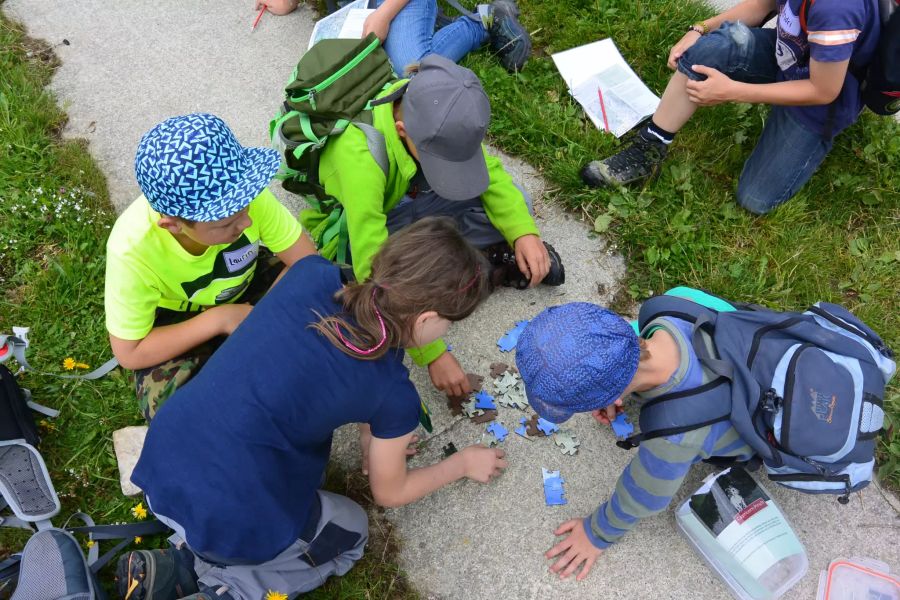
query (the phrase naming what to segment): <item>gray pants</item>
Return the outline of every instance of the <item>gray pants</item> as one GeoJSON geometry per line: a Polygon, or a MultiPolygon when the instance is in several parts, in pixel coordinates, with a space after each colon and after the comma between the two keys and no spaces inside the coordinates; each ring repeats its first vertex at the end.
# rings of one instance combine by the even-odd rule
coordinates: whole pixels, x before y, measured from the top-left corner
{"type": "MultiPolygon", "coordinates": [[[[329,576],[346,574],[363,555],[368,536],[368,519],[364,510],[349,498],[325,491],[318,490],[321,512],[315,527],[308,531],[309,540],[299,539],[272,560],[257,565],[215,565],[196,556],[194,568],[199,577],[200,590],[223,600],[258,600],[265,597],[269,590],[283,593],[292,598],[323,585],[329,576]]],[[[175,545],[186,541],[187,535],[179,524],[157,513],[157,518],[177,532],[169,539],[175,545]]]]}
{"type": "MultiPolygon", "coordinates": [[[[440,197],[432,190],[419,191],[415,199],[405,196],[387,215],[387,228],[390,235],[422,218],[430,216],[445,216],[453,218],[464,238],[475,247],[480,249],[506,241],[487,216],[481,197],[463,201],[453,201],[440,197]]],[[[516,183],[516,186],[521,192],[531,214],[533,214],[532,200],[527,192],[516,183]]]]}

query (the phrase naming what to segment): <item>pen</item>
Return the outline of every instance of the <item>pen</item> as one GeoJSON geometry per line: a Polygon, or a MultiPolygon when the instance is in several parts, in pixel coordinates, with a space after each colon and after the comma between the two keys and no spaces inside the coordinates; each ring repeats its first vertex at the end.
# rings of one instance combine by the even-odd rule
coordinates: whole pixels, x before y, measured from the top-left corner
{"type": "Polygon", "coordinates": [[[261,9],[260,10],[251,27],[251,32],[253,32],[257,26],[260,21],[262,16],[266,10],[267,9],[267,5],[263,4],[261,9]]]}
{"type": "Polygon", "coordinates": [[[600,87],[598,87],[598,95],[601,109],[602,113],[605,131],[610,132],[605,105],[600,87]]]}

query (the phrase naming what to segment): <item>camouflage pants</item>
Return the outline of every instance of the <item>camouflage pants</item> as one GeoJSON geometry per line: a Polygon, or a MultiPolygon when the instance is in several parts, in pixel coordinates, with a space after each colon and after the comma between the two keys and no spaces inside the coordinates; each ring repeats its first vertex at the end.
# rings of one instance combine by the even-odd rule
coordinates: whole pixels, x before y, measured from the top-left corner
{"type": "MultiPolygon", "coordinates": [[[[149,424],[158,410],[173,393],[195,375],[224,340],[225,336],[219,336],[191,350],[183,355],[154,366],[134,371],[136,394],[140,411],[149,424]]],[[[279,259],[263,248],[260,252],[254,277],[240,301],[256,304],[275,281],[283,266],[279,259]]],[[[158,308],[154,327],[179,323],[194,317],[198,312],[180,312],[158,308]]]]}

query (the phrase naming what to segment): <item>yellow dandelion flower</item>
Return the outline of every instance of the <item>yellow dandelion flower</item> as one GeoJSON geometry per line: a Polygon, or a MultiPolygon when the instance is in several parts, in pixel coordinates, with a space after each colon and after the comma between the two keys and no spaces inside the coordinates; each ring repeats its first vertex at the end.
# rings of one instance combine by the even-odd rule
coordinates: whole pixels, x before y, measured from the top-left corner
{"type": "Polygon", "coordinates": [[[68,357],[64,359],[63,364],[63,368],[66,370],[73,370],[76,366],[76,362],[73,358],[69,357],[68,357]]]}
{"type": "Polygon", "coordinates": [[[288,600],[288,596],[286,593],[270,590],[268,590],[264,600],[288,600]]]}
{"type": "Polygon", "coordinates": [[[90,368],[88,364],[81,362],[77,362],[75,365],[76,368],[81,369],[88,369],[90,368]]]}
{"type": "Polygon", "coordinates": [[[141,544],[142,542],[142,537],[138,536],[137,535],[134,539],[134,543],[137,544],[141,544]]]}
{"type": "Polygon", "coordinates": [[[87,548],[91,548],[95,545],[95,541],[93,540],[88,540],[86,546],[87,544],[87,548]]]}
{"type": "Polygon", "coordinates": [[[147,510],[143,506],[141,502],[139,504],[132,508],[131,512],[134,517],[141,520],[146,519],[147,515],[147,510]]]}

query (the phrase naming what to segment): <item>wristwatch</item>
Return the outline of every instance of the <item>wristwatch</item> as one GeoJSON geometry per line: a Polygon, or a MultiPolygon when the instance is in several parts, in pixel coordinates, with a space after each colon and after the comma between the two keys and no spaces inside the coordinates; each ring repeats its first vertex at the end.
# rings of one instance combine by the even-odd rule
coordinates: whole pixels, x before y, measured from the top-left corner
{"type": "Polygon", "coordinates": [[[704,35],[709,32],[709,27],[705,23],[701,21],[693,24],[688,27],[686,31],[694,31],[700,34],[700,35],[704,35]]]}

